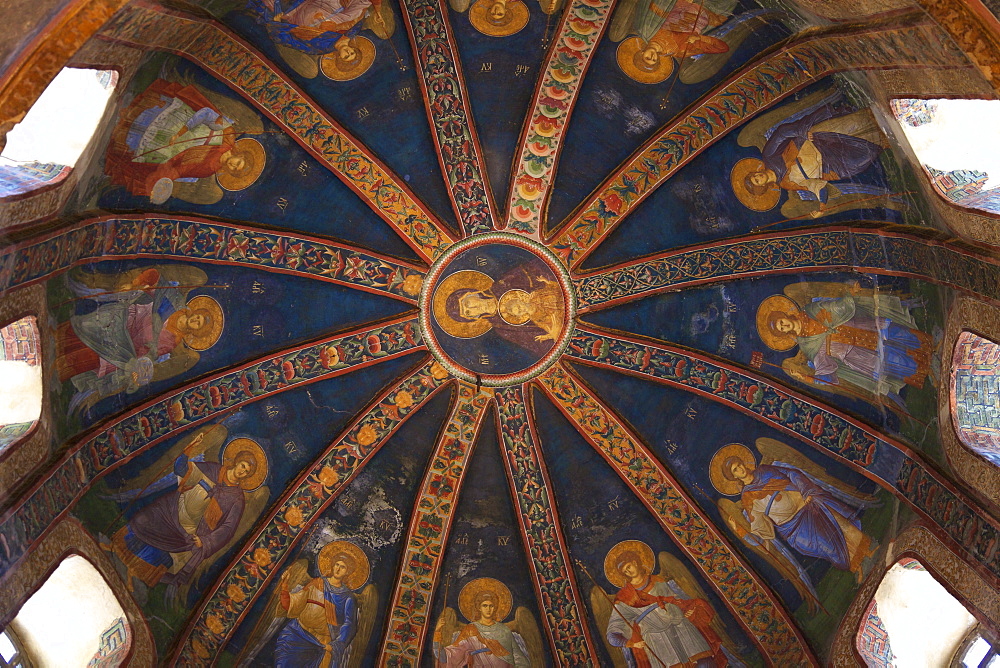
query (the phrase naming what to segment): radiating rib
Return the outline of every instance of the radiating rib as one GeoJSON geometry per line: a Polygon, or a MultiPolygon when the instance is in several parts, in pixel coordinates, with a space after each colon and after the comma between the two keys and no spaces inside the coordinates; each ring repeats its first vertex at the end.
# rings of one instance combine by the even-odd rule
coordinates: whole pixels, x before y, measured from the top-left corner
{"type": "Polygon", "coordinates": [[[604,240],[626,215],[680,168],[746,120],[805,86],[835,72],[858,69],[917,67],[963,67],[968,63],[940,27],[917,14],[894,18],[878,28],[832,29],[834,34],[812,34],[749,66],[717,86],[686,112],[670,123],[612,174],[583,204],[550,242],[551,249],[565,259],[570,266],[576,266],[604,240]],[[912,24],[899,27],[904,21],[912,24]],[[916,20],[926,21],[914,26],[916,20]]]}
{"type": "Polygon", "coordinates": [[[49,279],[75,266],[99,260],[130,258],[172,259],[203,263],[242,266],[318,279],[398,299],[415,305],[425,272],[410,263],[341,243],[336,243],[305,235],[261,229],[251,225],[216,222],[194,217],[147,214],[118,216],[102,216],[81,221],[39,238],[25,240],[0,250],[0,294],[33,283],[49,279]]]}
{"type": "Polygon", "coordinates": [[[580,596],[554,503],[552,488],[541,454],[533,416],[526,406],[525,388],[514,386],[496,390],[497,430],[523,540],[529,557],[539,609],[552,610],[556,601],[560,611],[557,625],[547,614],[542,616],[555,665],[566,666],[597,666],[599,661],[585,616],[587,610],[580,596]]]}
{"type": "Polygon", "coordinates": [[[759,648],[766,661],[774,666],[798,666],[818,663],[785,609],[772,591],[756,577],[738,554],[716,529],[645,445],[572,373],[559,363],[541,375],[536,381],[581,434],[602,456],[655,517],[678,546],[719,594],[759,648]]]}
{"type": "Polygon", "coordinates": [[[1000,262],[992,256],[943,240],[929,239],[925,228],[913,228],[914,234],[859,227],[833,226],[749,236],[676,250],[580,275],[574,280],[580,312],[600,309],[659,293],[705,284],[764,275],[839,270],[909,277],[947,285],[996,302],[995,288],[1000,282],[1000,262]]]}
{"type": "Polygon", "coordinates": [[[221,416],[241,406],[303,385],[330,378],[424,349],[415,316],[410,315],[287,350],[189,384],[166,394],[83,436],[49,472],[0,519],[0,533],[6,537],[5,549],[0,552],[0,577],[41,537],[46,528],[67,512],[99,478],[153,445],[187,428],[221,416]]]}
{"type": "Polygon", "coordinates": [[[643,342],[619,335],[612,335],[590,326],[578,326],[567,352],[569,357],[591,365],[614,369],[697,394],[751,416],[849,465],[904,500],[927,518],[936,533],[948,540],[957,553],[965,552],[974,564],[995,581],[1000,583],[1000,523],[977,510],[977,506],[923,460],[921,456],[900,443],[818,401],[736,365],[720,361],[668,344],[643,342]]]}
{"type": "Polygon", "coordinates": [[[586,71],[610,17],[615,0],[571,0],[563,16],[537,85],[521,136],[510,185],[506,226],[510,232],[519,232],[535,238],[540,237],[563,138],[586,71]]]}
{"type": "Polygon", "coordinates": [[[456,213],[466,235],[493,231],[499,220],[471,111],[471,107],[444,0],[403,0],[401,3],[416,61],[416,69],[440,163],[456,213]]]}
{"type": "Polygon", "coordinates": [[[179,15],[161,7],[132,4],[119,11],[99,34],[104,39],[175,53],[191,60],[215,75],[253,103],[308,151],[323,163],[400,234],[403,239],[428,261],[432,261],[454,240],[448,231],[416,197],[374,154],[348,133],[256,51],[229,31],[211,20],[179,15]]]}
{"type": "Polygon", "coordinates": [[[177,651],[168,665],[201,666],[220,653],[225,643],[270,581],[279,571],[290,550],[406,420],[416,413],[447,381],[447,375],[436,362],[428,361],[415,371],[380,394],[367,410],[362,412],[309,468],[292,482],[257,530],[253,532],[222,575],[214,584],[180,639],[177,651]]]}
{"type": "Polygon", "coordinates": [[[438,440],[431,462],[424,476],[411,518],[405,542],[400,572],[394,589],[387,628],[378,663],[382,666],[417,666],[429,623],[429,615],[447,542],[467,468],[493,392],[490,388],[477,388],[463,381],[457,381],[458,392],[445,428],[438,440]]]}

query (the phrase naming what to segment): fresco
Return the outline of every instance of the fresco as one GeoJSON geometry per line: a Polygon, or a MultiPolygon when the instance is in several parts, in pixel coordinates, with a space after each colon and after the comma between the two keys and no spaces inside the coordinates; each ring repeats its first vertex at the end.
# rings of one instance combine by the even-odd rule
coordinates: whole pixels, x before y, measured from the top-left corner
{"type": "Polygon", "coordinates": [[[989,297],[1000,275],[997,259],[905,223],[925,215],[911,173],[864,91],[837,71],[906,65],[964,66],[942,33],[920,16],[898,13],[873,26],[834,26],[783,42],[807,23],[788,8],[744,0],[394,2],[390,0],[207,0],[196,13],[131,4],[103,29],[102,40],[150,51],[124,90],[73,205],[81,220],[16,246],[3,259],[3,288],[45,281],[53,420],[66,449],[53,467],[0,517],[0,576],[40,543],[48,526],[67,515],[78,518],[100,544],[146,616],[163,664],[362,666],[381,654],[391,665],[799,665],[829,660],[832,637],[863,579],[879,567],[889,543],[917,517],[982,569],[1000,576],[1000,526],[953,480],[939,449],[940,338],[953,288],[989,297]]]}

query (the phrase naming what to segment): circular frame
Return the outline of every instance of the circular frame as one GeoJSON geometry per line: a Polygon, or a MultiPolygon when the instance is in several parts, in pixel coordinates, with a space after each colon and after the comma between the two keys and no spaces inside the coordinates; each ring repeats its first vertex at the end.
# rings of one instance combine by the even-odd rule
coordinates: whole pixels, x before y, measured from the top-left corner
{"type": "Polygon", "coordinates": [[[422,336],[434,358],[454,376],[468,382],[490,387],[500,387],[520,384],[540,374],[552,365],[561,355],[572,337],[577,309],[577,300],[568,270],[554,253],[539,243],[520,235],[503,232],[494,232],[474,236],[456,243],[448,248],[433,264],[425,277],[419,297],[419,326],[422,336]],[[474,374],[453,361],[441,347],[431,325],[432,299],[438,278],[450,262],[458,255],[470,249],[487,244],[505,244],[521,248],[534,254],[550,268],[558,281],[566,300],[562,334],[548,353],[537,362],[523,370],[509,374],[474,374]]]}

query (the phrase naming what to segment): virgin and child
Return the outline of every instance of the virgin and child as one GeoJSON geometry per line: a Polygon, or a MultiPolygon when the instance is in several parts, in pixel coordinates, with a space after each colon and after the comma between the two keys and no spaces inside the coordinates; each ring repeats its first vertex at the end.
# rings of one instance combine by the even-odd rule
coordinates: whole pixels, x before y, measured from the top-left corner
{"type": "Polygon", "coordinates": [[[495,281],[482,272],[468,270],[456,272],[442,281],[433,298],[433,309],[435,320],[448,335],[458,338],[475,338],[493,329],[500,336],[540,356],[548,352],[563,333],[565,326],[565,298],[559,284],[545,277],[552,272],[539,262],[529,261],[495,281]]]}

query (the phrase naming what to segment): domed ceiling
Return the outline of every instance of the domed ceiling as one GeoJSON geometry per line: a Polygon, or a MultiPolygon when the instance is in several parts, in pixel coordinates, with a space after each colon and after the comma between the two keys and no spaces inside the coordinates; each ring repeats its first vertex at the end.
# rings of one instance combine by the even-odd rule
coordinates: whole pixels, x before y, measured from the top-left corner
{"type": "Polygon", "coordinates": [[[199,6],[128,4],[95,37],[88,53],[133,54],[60,228],[22,243],[8,269],[10,286],[45,280],[51,406],[65,454],[5,516],[5,569],[28,551],[54,519],[68,512],[99,540],[142,609],[161,663],[237,665],[409,665],[502,659],[512,665],[673,665],[801,665],[828,661],[833,636],[862,579],[882,565],[890,542],[917,517],[996,578],[996,527],[946,476],[937,415],[946,313],[957,292],[995,294],[995,266],[973,251],[941,242],[936,214],[865,73],[882,69],[927,68],[970,76],[964,56],[923,12],[904,9],[855,22],[830,22],[837,3],[656,0],[403,0],[212,0],[199,6]],[[661,602],[648,620],[633,612],[661,602]]]}

